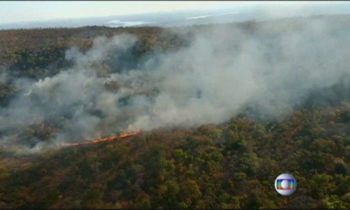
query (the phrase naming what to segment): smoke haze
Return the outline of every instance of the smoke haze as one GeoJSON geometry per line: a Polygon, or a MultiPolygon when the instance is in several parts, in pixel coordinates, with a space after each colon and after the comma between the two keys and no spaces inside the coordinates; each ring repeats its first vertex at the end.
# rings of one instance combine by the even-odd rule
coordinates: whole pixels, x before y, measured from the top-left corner
{"type": "MultiPolygon", "coordinates": [[[[253,107],[255,112],[268,119],[281,119],[287,115],[313,91],[334,85],[350,71],[348,63],[350,37],[349,30],[341,21],[336,23],[325,19],[300,19],[295,21],[285,20],[247,25],[227,25],[189,29],[180,29],[171,33],[187,34],[188,30],[194,35],[190,40],[190,44],[175,51],[161,52],[155,51],[139,60],[133,59],[133,49],[138,41],[136,36],[125,34],[111,38],[101,37],[96,38],[92,48],[84,53],[74,47],[66,52],[66,58],[74,63],[72,68],[61,70],[58,74],[37,81],[24,78],[16,78],[15,84],[18,93],[6,107],[0,107],[0,123],[1,145],[5,148],[10,147],[27,148],[33,151],[67,142],[89,139],[112,134],[124,130],[150,130],[163,127],[190,127],[210,123],[223,123],[238,114],[248,107],[253,107]],[[55,130],[46,142],[39,139],[22,140],[21,131],[37,123],[50,124],[55,130]]],[[[0,80],[5,81],[13,78],[3,73],[0,80]]]]}

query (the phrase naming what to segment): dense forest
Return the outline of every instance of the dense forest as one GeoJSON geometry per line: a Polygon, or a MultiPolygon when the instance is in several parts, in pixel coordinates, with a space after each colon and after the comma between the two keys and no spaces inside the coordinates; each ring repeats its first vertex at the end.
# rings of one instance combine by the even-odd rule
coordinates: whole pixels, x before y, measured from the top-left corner
{"type": "Polygon", "coordinates": [[[60,208],[218,208],[338,208],[350,208],[350,179],[349,172],[350,148],[349,133],[350,105],[345,105],[328,109],[319,109],[311,111],[297,111],[282,122],[260,123],[241,115],[222,125],[207,125],[194,129],[178,129],[172,130],[160,129],[121,141],[71,148],[59,151],[47,152],[37,156],[8,157],[4,150],[2,156],[1,167],[1,207],[60,208]],[[275,192],[273,184],[276,174],[290,171],[298,181],[297,193],[289,197],[282,197],[275,192]]]}
{"type": "MultiPolygon", "coordinates": [[[[259,118],[251,112],[252,107],[248,107],[225,122],[216,124],[210,123],[194,126],[162,127],[146,131],[127,139],[105,143],[66,148],[55,148],[32,154],[15,154],[5,146],[0,145],[0,208],[158,208],[221,208],[225,209],[240,208],[248,209],[287,208],[299,209],[306,208],[350,209],[350,85],[348,77],[343,77],[341,81],[333,85],[312,91],[284,118],[276,119],[259,118]],[[286,197],[280,196],[275,190],[273,185],[276,176],[285,172],[292,173],[298,183],[298,188],[293,195],[286,197]]],[[[88,27],[73,29],[40,29],[0,31],[0,70],[9,73],[12,78],[22,77],[37,80],[57,74],[59,69],[69,68],[73,64],[65,58],[66,49],[75,46],[85,51],[91,48],[94,37],[103,35],[108,37],[125,32],[137,35],[140,39],[133,49],[133,54],[136,60],[155,52],[168,52],[187,45],[192,38],[193,32],[185,30],[185,35],[181,36],[160,28],[121,28],[88,27]]],[[[296,30],[302,26],[303,18],[297,19],[273,21],[264,24],[253,22],[232,24],[244,30],[257,34],[262,27],[270,28],[269,34],[278,33],[272,29],[283,31],[287,30],[296,30]]],[[[42,141],[48,141],[59,126],[51,121],[43,121],[18,132],[20,141],[30,142],[33,136],[42,141]]],[[[0,109],[6,107],[17,94],[16,83],[10,80],[5,82],[0,81],[0,109]]],[[[341,16],[336,20],[350,24],[349,16],[341,16]]],[[[199,26],[194,29],[200,31],[209,26],[199,26]]],[[[4,136],[6,131],[0,131],[0,139],[4,136]]],[[[232,27],[228,24],[217,27],[232,27]]],[[[115,88],[112,83],[107,88],[115,88]]]]}

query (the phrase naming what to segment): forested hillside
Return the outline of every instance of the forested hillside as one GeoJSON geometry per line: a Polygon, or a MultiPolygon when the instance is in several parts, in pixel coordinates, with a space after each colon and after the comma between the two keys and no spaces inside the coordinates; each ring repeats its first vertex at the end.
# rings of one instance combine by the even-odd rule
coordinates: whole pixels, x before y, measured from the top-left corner
{"type": "MultiPolygon", "coordinates": [[[[91,27],[72,29],[41,29],[0,31],[0,160],[0,208],[162,208],[243,208],[247,209],[272,208],[319,208],[350,209],[350,86],[347,42],[325,39],[325,44],[315,50],[298,49],[305,41],[293,34],[305,33],[306,43],[319,42],[312,39],[314,31],[308,36],[308,17],[280,20],[167,29],[157,28],[117,28],[91,27]],[[270,80],[276,86],[258,86],[255,99],[246,99],[237,109],[231,109],[231,104],[245,97],[244,93],[224,101],[238,90],[249,95],[248,86],[239,83],[234,90],[230,85],[215,89],[220,84],[210,79],[220,74],[220,67],[212,74],[184,79],[188,82],[182,83],[181,76],[192,70],[192,64],[207,64],[194,68],[199,75],[211,63],[224,68],[236,56],[240,58],[236,60],[245,69],[283,69],[290,73],[286,76],[283,72],[270,80]],[[139,135],[110,142],[72,147],[60,147],[60,143],[67,138],[82,138],[95,125],[92,137],[109,135],[119,131],[125,121],[144,126],[139,135]],[[297,191],[289,197],[280,196],[274,189],[274,180],[280,173],[292,173],[298,183],[297,191]],[[172,96],[181,103],[168,105],[172,108],[159,116],[151,112],[151,117],[135,116],[145,105],[148,110],[162,111],[164,100],[159,103],[153,103],[161,95],[172,96]],[[208,29],[221,33],[212,48],[200,48],[207,45],[206,39],[199,39],[183,56],[180,49],[190,46],[198,33],[207,33],[208,29]],[[215,96],[197,113],[193,104],[200,106],[203,99],[212,88],[215,96]],[[104,39],[94,41],[97,36],[111,37],[125,33],[137,36],[136,42],[128,36],[110,41],[104,39]],[[203,116],[217,102],[227,112],[216,112],[208,117],[203,116]],[[189,111],[176,113],[176,105],[185,109],[186,96],[191,94],[189,111]],[[44,115],[22,122],[21,117],[31,111],[44,115]],[[312,74],[300,77],[289,69],[298,69],[297,73],[307,72],[309,67],[317,67],[312,74]],[[335,57],[328,47],[332,44],[343,47],[335,57]],[[210,88],[194,88],[189,85],[207,81],[210,88]],[[239,37],[250,42],[225,43],[223,37],[228,40],[239,37]],[[288,49],[275,37],[285,38],[289,33],[288,49]],[[102,50],[111,45],[118,48],[111,55],[102,50]],[[180,70],[179,74],[162,74],[165,67],[173,68],[170,72],[180,70]],[[89,89],[75,90],[97,81],[101,82],[89,89]],[[204,60],[217,54],[225,59],[204,60]],[[85,99],[85,92],[96,91],[92,97],[85,99]],[[75,80],[77,75],[87,75],[82,82],[75,80]],[[262,50],[262,55],[255,52],[270,46],[271,52],[262,50]],[[271,96],[260,91],[272,88],[271,96]],[[237,52],[243,49],[250,54],[241,55],[237,52]],[[80,58],[69,60],[70,53],[80,58]],[[276,79],[284,79],[281,83],[287,85],[281,86],[276,79]],[[188,87],[190,94],[181,95],[188,87]],[[111,104],[123,111],[111,109],[111,104]],[[261,60],[268,60],[267,64],[261,65],[261,60]],[[176,92],[162,92],[162,88],[176,92]],[[78,84],[67,87],[68,92],[63,85],[78,84]],[[156,124],[155,119],[166,122],[156,124]],[[57,81],[51,86],[47,83],[51,81],[57,81]],[[59,83],[70,79],[74,82],[59,83]],[[194,111],[194,123],[190,111],[194,111]],[[212,120],[220,114],[220,120],[212,120]],[[173,110],[174,115],[165,115],[173,110]],[[81,134],[72,132],[81,129],[81,134]],[[186,118],[183,122],[176,117],[186,118]],[[65,104],[65,99],[73,102],[65,104]],[[106,110],[95,108],[100,106],[106,110]]],[[[340,40],[348,40],[341,28],[350,23],[349,16],[324,17],[329,23],[338,22],[326,30],[327,36],[320,35],[315,37],[327,38],[335,36],[340,40]]],[[[220,81],[226,81],[229,74],[224,74],[220,81]]],[[[270,72],[266,71],[262,76],[268,77],[270,72]]]]}
{"type": "Polygon", "coordinates": [[[280,123],[260,123],[243,116],[234,118],[228,123],[221,125],[207,125],[194,129],[159,129],[133,138],[115,142],[64,149],[64,150],[47,152],[34,157],[6,157],[6,153],[2,154],[1,169],[1,207],[78,208],[250,208],[350,208],[350,181],[349,172],[350,150],[349,131],[350,109],[348,104],[330,109],[321,109],[310,111],[298,111],[280,123]],[[294,195],[287,197],[282,197],[275,192],[273,183],[276,176],[283,172],[291,172],[298,180],[298,188],[294,195]]]}

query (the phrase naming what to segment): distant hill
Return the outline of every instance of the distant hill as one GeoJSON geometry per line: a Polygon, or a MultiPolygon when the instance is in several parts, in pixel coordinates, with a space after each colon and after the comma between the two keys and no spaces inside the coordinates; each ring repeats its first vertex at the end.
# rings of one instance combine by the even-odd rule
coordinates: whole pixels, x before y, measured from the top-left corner
{"type": "Polygon", "coordinates": [[[91,46],[92,40],[98,36],[105,36],[110,37],[117,34],[126,33],[136,34],[142,38],[145,39],[158,35],[161,30],[160,28],[154,28],[150,27],[144,28],[119,28],[97,27],[86,27],[80,28],[39,29],[8,30],[0,30],[0,64],[11,65],[17,61],[18,54],[28,51],[32,53],[39,52],[43,52],[51,50],[63,50],[75,46],[85,49],[91,46]]]}

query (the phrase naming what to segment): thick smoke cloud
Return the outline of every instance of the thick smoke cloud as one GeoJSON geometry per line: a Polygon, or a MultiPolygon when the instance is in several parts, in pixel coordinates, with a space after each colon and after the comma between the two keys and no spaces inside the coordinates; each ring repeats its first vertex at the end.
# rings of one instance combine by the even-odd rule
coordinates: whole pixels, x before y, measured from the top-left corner
{"type": "MultiPolygon", "coordinates": [[[[332,22],[320,19],[311,21],[257,23],[249,26],[221,26],[192,30],[195,35],[189,46],[173,51],[157,53],[144,59],[142,63],[125,65],[126,61],[132,62],[132,50],[138,40],[135,36],[124,34],[109,39],[104,37],[96,38],[92,48],[85,53],[73,48],[67,51],[65,58],[74,61],[74,67],[67,69],[63,69],[56,75],[37,81],[25,79],[17,79],[15,85],[21,91],[6,107],[0,108],[0,121],[1,141],[4,148],[12,146],[30,148],[34,151],[65,142],[84,140],[111,134],[123,130],[149,130],[162,127],[181,127],[196,126],[208,123],[222,123],[239,113],[247,107],[253,107],[255,111],[266,118],[281,119],[293,110],[312,91],[336,84],[343,76],[350,72],[347,58],[350,54],[349,45],[350,41],[349,30],[332,22]],[[33,124],[42,122],[53,124],[56,129],[54,135],[47,141],[32,139],[33,144],[29,146],[17,133],[33,124]]],[[[2,75],[0,80],[5,80],[6,76],[2,75]]]]}

